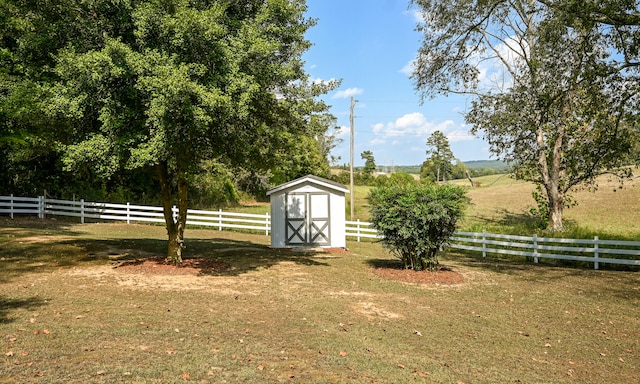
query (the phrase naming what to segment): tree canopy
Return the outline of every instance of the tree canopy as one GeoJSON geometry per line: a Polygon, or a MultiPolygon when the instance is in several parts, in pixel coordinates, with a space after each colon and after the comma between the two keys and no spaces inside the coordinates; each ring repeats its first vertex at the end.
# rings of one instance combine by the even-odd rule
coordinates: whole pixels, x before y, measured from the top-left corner
{"type": "Polygon", "coordinates": [[[66,169],[75,172],[87,170],[102,178],[111,178],[123,169],[146,170],[154,174],[161,190],[169,241],[168,258],[180,262],[188,198],[188,187],[201,162],[208,159],[235,166],[267,171],[283,158],[286,150],[317,156],[307,163],[321,161],[320,151],[312,141],[327,130],[319,116],[327,116],[327,106],[317,98],[337,84],[312,83],[303,68],[302,54],[310,45],[303,35],[315,22],[304,17],[305,3],[285,0],[205,0],[185,1],[56,0],[42,4],[24,4],[16,1],[3,2],[2,48],[3,141],[37,134],[54,142],[66,169]],[[178,205],[177,221],[172,214],[172,205],[178,205]]]}
{"type": "Polygon", "coordinates": [[[569,193],[575,187],[594,184],[595,178],[602,173],[629,174],[622,166],[633,160],[631,149],[638,139],[637,110],[639,90],[638,67],[639,37],[635,2],[552,0],[547,1],[459,0],[452,1],[416,0],[416,4],[422,12],[425,21],[418,26],[424,35],[416,63],[414,75],[416,86],[426,97],[441,93],[465,93],[473,96],[472,107],[466,112],[466,121],[472,124],[472,132],[484,137],[489,143],[492,153],[511,163],[518,177],[535,182],[542,187],[548,209],[548,227],[562,230],[562,211],[570,199],[569,193]]]}
{"type": "Polygon", "coordinates": [[[434,131],[426,142],[428,148],[426,152],[427,156],[427,160],[422,164],[421,171],[421,178],[432,180],[437,182],[450,180],[453,169],[453,161],[455,158],[449,144],[448,138],[440,131],[434,131]]]}

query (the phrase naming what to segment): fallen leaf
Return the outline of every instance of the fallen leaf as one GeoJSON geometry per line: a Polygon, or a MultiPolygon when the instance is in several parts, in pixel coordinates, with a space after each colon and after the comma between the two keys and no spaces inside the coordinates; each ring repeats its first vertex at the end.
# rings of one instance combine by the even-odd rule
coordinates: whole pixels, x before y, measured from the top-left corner
{"type": "Polygon", "coordinates": [[[420,332],[416,330],[415,329],[413,333],[419,336],[422,336],[421,332],[420,332]]]}
{"type": "Polygon", "coordinates": [[[620,357],[619,360],[619,361],[624,362],[625,362],[624,358],[620,357]]]}
{"type": "Polygon", "coordinates": [[[264,366],[263,365],[259,365],[258,364],[257,369],[261,371],[264,370],[264,366]]]}
{"type": "Polygon", "coordinates": [[[50,334],[50,330],[48,329],[44,329],[42,332],[45,334],[50,334]]]}
{"type": "Polygon", "coordinates": [[[604,353],[600,353],[600,356],[604,356],[603,357],[607,355],[604,353]]]}
{"type": "Polygon", "coordinates": [[[182,374],[182,379],[185,381],[190,379],[190,373],[188,372],[186,372],[182,374]]]}
{"type": "Polygon", "coordinates": [[[402,369],[405,369],[405,365],[401,364],[402,363],[398,363],[398,367],[402,369]]]}
{"type": "Polygon", "coordinates": [[[30,318],[29,321],[31,323],[35,323],[36,321],[36,319],[34,318],[30,318]]]}
{"type": "Polygon", "coordinates": [[[167,354],[172,355],[176,353],[176,351],[171,349],[167,349],[166,352],[167,354]]]}
{"type": "Polygon", "coordinates": [[[95,373],[98,375],[103,375],[107,372],[104,370],[100,370],[95,373]]]}
{"type": "Polygon", "coordinates": [[[34,336],[35,335],[37,335],[41,332],[40,331],[36,329],[36,330],[33,331],[34,336]]]}
{"type": "Polygon", "coordinates": [[[550,347],[553,346],[549,343],[545,343],[545,347],[550,347]]]}
{"type": "Polygon", "coordinates": [[[27,352],[22,352],[22,356],[25,357],[29,355],[29,353],[27,352]]]}
{"type": "Polygon", "coordinates": [[[83,315],[78,315],[74,318],[76,319],[80,319],[84,317],[83,315]]]}
{"type": "Polygon", "coordinates": [[[340,351],[340,356],[344,357],[347,356],[347,352],[345,351],[340,351]]]}
{"type": "Polygon", "coordinates": [[[8,339],[10,340],[8,341],[13,342],[17,341],[17,338],[13,337],[8,339]]]}
{"type": "Polygon", "coordinates": [[[4,354],[8,357],[10,357],[14,356],[14,352],[12,351],[8,351],[10,352],[7,352],[4,354]]]}

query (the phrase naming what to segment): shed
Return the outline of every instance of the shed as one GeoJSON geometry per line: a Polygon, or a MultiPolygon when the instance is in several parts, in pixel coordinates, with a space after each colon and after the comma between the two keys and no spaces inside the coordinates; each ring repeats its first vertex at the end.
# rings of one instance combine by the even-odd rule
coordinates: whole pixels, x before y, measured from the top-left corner
{"type": "Polygon", "coordinates": [[[346,248],[345,209],[345,194],[350,191],[343,185],[330,180],[312,175],[307,175],[276,187],[268,191],[266,195],[270,197],[271,215],[271,248],[285,248],[303,246],[336,247],[346,248]]]}

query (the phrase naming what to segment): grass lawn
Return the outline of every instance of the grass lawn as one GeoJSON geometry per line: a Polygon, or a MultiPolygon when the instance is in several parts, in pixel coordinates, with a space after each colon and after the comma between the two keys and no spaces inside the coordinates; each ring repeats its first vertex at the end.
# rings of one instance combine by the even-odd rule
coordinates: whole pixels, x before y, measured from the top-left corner
{"type": "Polygon", "coordinates": [[[164,254],[166,237],[163,227],[119,224],[72,224],[61,221],[28,219],[0,219],[0,334],[2,341],[0,383],[163,383],[186,382],[213,383],[407,383],[633,383],[640,377],[640,276],[638,272],[604,271],[526,264],[513,261],[474,258],[449,252],[441,262],[464,276],[464,283],[452,286],[407,284],[376,275],[376,267],[395,262],[377,243],[349,243],[350,254],[270,251],[267,236],[205,230],[187,230],[188,256],[214,259],[229,266],[218,272],[179,276],[127,273],[113,267],[117,260],[164,254]]]}

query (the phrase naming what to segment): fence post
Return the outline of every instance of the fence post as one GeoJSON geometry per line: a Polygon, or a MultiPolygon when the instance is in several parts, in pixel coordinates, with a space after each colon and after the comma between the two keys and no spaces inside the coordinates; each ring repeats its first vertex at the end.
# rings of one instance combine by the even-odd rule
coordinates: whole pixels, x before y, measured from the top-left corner
{"type": "Polygon", "coordinates": [[[38,216],[40,219],[44,219],[45,213],[44,215],[45,207],[45,197],[43,196],[39,196],[38,207],[38,216]]]}
{"type": "Polygon", "coordinates": [[[482,257],[485,258],[486,256],[486,230],[483,229],[482,236],[482,257]]]}
{"type": "Polygon", "coordinates": [[[599,269],[599,260],[598,262],[599,254],[599,246],[598,241],[599,243],[599,238],[600,237],[596,236],[594,238],[594,260],[595,258],[594,265],[594,269],[597,270],[599,269]]]}
{"type": "Polygon", "coordinates": [[[219,231],[222,231],[222,209],[219,209],[218,213],[218,217],[219,231]]]}
{"type": "Polygon", "coordinates": [[[360,219],[357,219],[357,242],[360,242],[360,234],[361,232],[360,219]]]}
{"type": "Polygon", "coordinates": [[[265,235],[268,236],[269,234],[270,222],[269,213],[268,211],[265,215],[265,235]]]}
{"type": "Polygon", "coordinates": [[[84,199],[82,199],[80,200],[81,210],[81,223],[83,224],[85,223],[85,219],[84,214],[85,216],[85,210],[84,199]]]}
{"type": "Polygon", "coordinates": [[[128,225],[129,223],[130,225],[130,204],[131,203],[127,202],[127,215],[126,213],[127,221],[126,219],[128,225]]]}
{"type": "Polygon", "coordinates": [[[10,218],[13,219],[14,217],[14,209],[13,194],[11,194],[10,197],[10,218]]]}
{"type": "Polygon", "coordinates": [[[537,234],[534,234],[533,237],[533,247],[534,259],[534,263],[538,264],[538,247],[537,234]]]}

